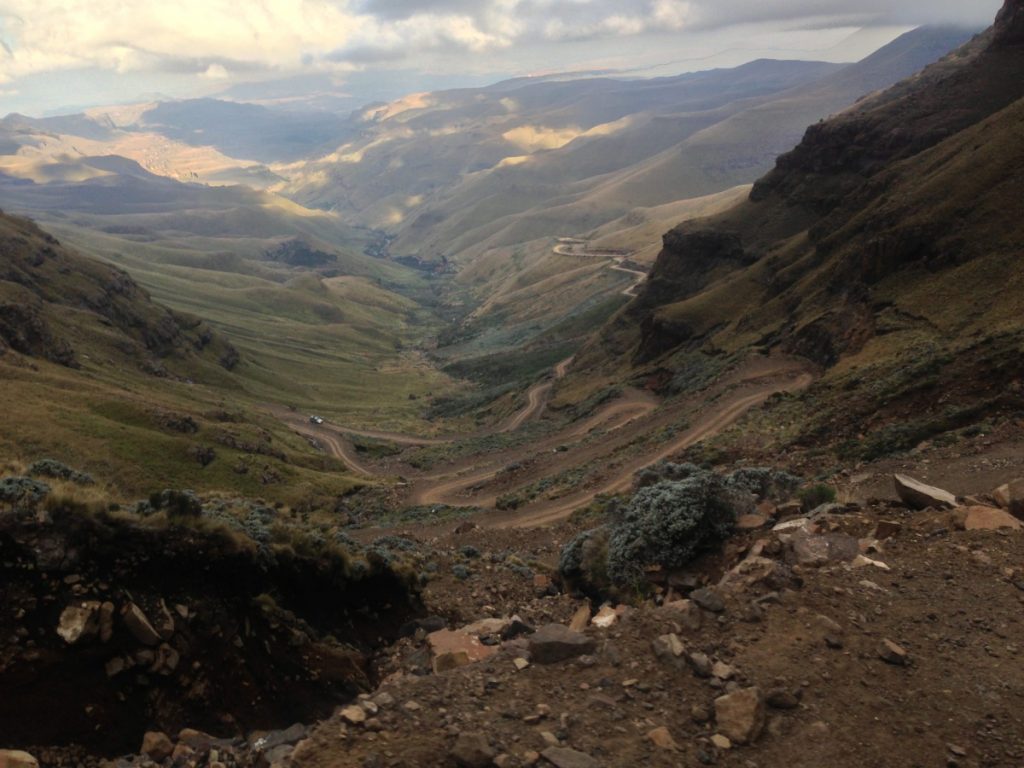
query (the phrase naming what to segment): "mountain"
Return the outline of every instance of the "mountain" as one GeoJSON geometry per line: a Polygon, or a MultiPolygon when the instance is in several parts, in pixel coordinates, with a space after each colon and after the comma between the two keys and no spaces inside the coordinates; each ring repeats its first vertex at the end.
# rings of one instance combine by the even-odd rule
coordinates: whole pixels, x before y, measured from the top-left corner
{"type": "Polygon", "coordinates": [[[337,209],[352,220],[397,232],[394,253],[429,259],[445,256],[470,258],[490,248],[526,242],[538,237],[581,234],[633,210],[715,193],[753,180],[770,168],[776,156],[799,140],[804,127],[916,71],[968,39],[969,31],[925,28],[907,34],[860,63],[846,67],[812,62],[756,61],[737,68],[640,81],[599,78],[559,82],[518,81],[484,89],[418,95],[362,114],[361,135],[329,156],[288,173],[287,193],[307,205],[337,209]]]}
{"type": "Polygon", "coordinates": [[[664,247],[642,292],[581,356],[581,366],[593,372],[632,369],[634,376],[654,377],[669,391],[687,391],[750,352],[795,354],[817,362],[824,374],[799,406],[779,407],[788,416],[800,413],[801,428],[793,443],[804,446],[833,444],[864,458],[912,447],[930,437],[983,420],[988,415],[1020,408],[1024,373],[1024,272],[1019,259],[1024,230],[1017,208],[1024,165],[1024,34],[1020,33],[1020,0],[1008,0],[994,27],[915,76],[809,129],[796,149],[780,157],[774,169],[755,184],[748,200],[716,217],[682,225],[665,235],[664,247]]]}

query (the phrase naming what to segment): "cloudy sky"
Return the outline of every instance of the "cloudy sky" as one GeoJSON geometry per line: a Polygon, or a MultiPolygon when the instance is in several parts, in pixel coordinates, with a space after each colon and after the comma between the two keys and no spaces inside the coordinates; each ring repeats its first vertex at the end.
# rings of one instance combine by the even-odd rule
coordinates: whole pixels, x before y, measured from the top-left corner
{"type": "Polygon", "coordinates": [[[213,93],[235,84],[313,75],[328,76],[341,88],[349,80],[375,75],[379,81],[458,83],[561,70],[624,69],[662,73],[736,64],[761,56],[847,60],[861,57],[909,27],[933,22],[980,26],[990,23],[1002,0],[693,0],[0,0],[0,114],[16,110],[37,114],[65,107],[135,99],[159,92],[179,97],[213,93]]]}

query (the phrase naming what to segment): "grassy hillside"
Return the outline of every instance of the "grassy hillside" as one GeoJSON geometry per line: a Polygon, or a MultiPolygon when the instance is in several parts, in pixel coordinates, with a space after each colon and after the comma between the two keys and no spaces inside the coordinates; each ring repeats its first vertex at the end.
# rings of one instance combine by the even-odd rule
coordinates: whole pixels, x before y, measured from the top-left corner
{"type": "MultiPolygon", "coordinates": [[[[754,187],[750,200],[714,218],[685,224],[668,234],[647,288],[579,358],[593,381],[603,376],[655,376],[669,392],[692,388],[751,351],[780,351],[809,357],[825,370],[822,379],[800,402],[778,405],[777,417],[800,427],[787,438],[805,447],[835,446],[862,457],[911,448],[922,440],[1021,406],[1024,351],[1024,270],[1019,259],[1024,236],[1020,206],[1024,161],[1024,38],[998,26],[920,74],[834,118],[809,129],[802,143],[754,187]]],[[[566,391],[587,391],[584,380],[566,384],[566,391]]]]}
{"type": "Polygon", "coordinates": [[[439,329],[440,321],[431,308],[433,289],[426,277],[410,268],[363,254],[377,238],[372,232],[346,227],[335,216],[306,209],[274,195],[238,187],[214,188],[157,177],[124,158],[82,158],[78,164],[104,170],[103,175],[83,181],[34,184],[11,181],[0,183],[0,200],[10,208],[33,216],[53,232],[84,252],[127,269],[160,303],[204,318],[236,344],[245,360],[237,372],[254,402],[279,402],[341,418],[356,425],[423,429],[420,399],[453,385],[425,364],[414,350],[439,329]]]}
{"type": "Polygon", "coordinates": [[[316,454],[308,445],[257,412],[245,391],[248,382],[241,371],[254,364],[204,321],[161,307],[126,273],[75,253],[28,221],[0,214],[0,375],[5,396],[5,417],[0,425],[0,455],[8,466],[50,457],[94,475],[117,498],[131,500],[171,486],[245,494],[294,503],[337,496],[356,485],[340,464],[316,454]]]}

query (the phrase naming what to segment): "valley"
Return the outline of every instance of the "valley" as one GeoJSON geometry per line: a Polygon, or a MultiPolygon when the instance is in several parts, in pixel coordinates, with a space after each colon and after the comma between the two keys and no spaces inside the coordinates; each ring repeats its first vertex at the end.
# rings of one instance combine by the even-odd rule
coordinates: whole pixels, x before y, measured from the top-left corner
{"type": "MultiPolygon", "coordinates": [[[[1024,675],[1019,641],[1024,572],[1024,0],[996,0],[997,13],[908,5],[897,12],[658,3],[490,4],[438,10],[402,3],[248,8],[215,34],[225,52],[193,61],[101,46],[106,78],[154,85],[135,100],[0,121],[0,768],[589,768],[725,766],[1017,768],[1024,759],[1024,675]],[[655,64],[637,47],[684,41],[718,50],[711,64],[655,64]],[[381,70],[394,82],[408,65],[408,82],[454,82],[454,88],[363,102],[381,70]],[[479,85],[505,61],[526,73],[541,50],[602,59],[479,85]],[[190,77],[200,84],[180,99],[153,94],[190,77]]],[[[0,8],[0,87],[4,99],[35,83],[86,77],[75,58],[50,71],[39,54],[56,15],[10,19],[0,8]]],[[[201,45],[181,8],[150,17],[128,1],[109,20],[146,38],[201,45]]]]}

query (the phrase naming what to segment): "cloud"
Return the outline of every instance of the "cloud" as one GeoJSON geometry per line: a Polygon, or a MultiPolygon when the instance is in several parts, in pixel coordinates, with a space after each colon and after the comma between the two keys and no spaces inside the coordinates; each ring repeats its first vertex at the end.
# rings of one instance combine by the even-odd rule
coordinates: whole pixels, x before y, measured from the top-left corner
{"type": "Polygon", "coordinates": [[[0,0],[0,82],[45,72],[90,68],[122,73],[144,71],[180,72],[185,61],[197,78],[223,79],[245,72],[271,71],[279,76],[307,71],[362,68],[433,53],[468,60],[491,52],[582,41],[720,29],[748,24],[781,24],[800,29],[826,28],[830,25],[875,25],[947,22],[981,25],[993,18],[1001,0],[857,0],[685,0],[242,0],[173,0],[0,0]]]}

